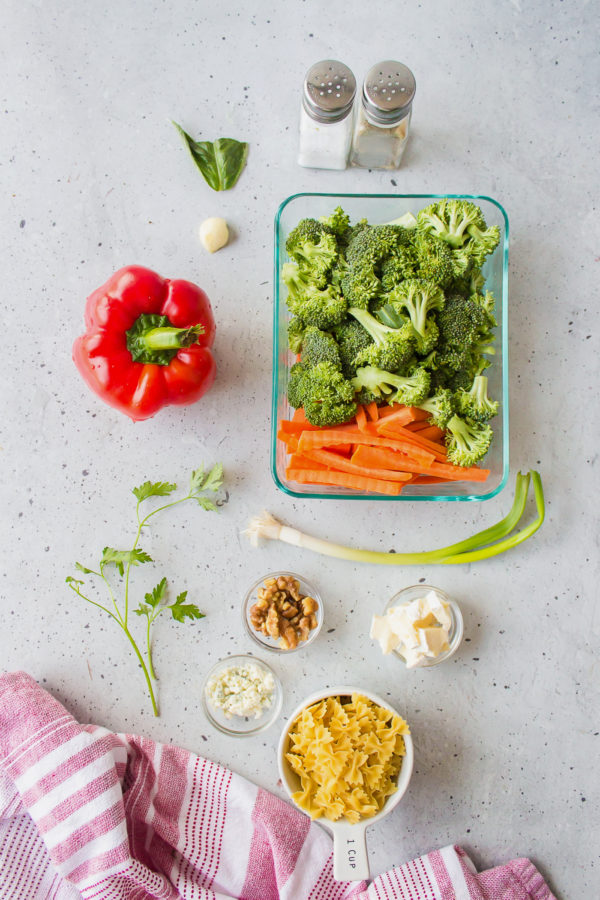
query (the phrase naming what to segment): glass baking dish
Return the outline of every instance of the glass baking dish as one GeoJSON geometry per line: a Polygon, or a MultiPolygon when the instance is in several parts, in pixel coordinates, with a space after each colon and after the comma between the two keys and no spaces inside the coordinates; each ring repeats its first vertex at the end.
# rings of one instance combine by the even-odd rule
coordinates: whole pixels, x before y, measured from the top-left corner
{"type": "Polygon", "coordinates": [[[416,195],[298,193],[282,201],[275,218],[273,364],[272,397],[271,468],[276,485],[289,496],[306,498],[393,501],[479,501],[495,497],[506,484],[509,472],[508,333],[508,251],[509,225],[506,213],[498,202],[486,196],[446,194],[422,194],[416,195]],[[329,215],[338,204],[349,214],[352,222],[365,218],[372,224],[384,223],[395,219],[409,211],[416,215],[421,208],[442,197],[472,200],[481,208],[488,226],[497,225],[500,230],[500,244],[484,264],[485,289],[492,292],[496,301],[495,314],[498,324],[495,334],[496,353],[485,373],[489,380],[489,394],[500,403],[498,415],[489,422],[494,432],[492,445],[481,465],[491,470],[486,483],[461,482],[406,486],[398,497],[359,492],[337,487],[303,485],[288,481],[285,474],[287,453],[285,445],[277,439],[278,424],[283,419],[290,418],[294,411],[288,404],[286,393],[289,370],[295,359],[287,344],[287,325],[291,317],[285,302],[286,288],[281,278],[281,266],[289,259],[284,246],[288,235],[302,218],[329,215]]]}

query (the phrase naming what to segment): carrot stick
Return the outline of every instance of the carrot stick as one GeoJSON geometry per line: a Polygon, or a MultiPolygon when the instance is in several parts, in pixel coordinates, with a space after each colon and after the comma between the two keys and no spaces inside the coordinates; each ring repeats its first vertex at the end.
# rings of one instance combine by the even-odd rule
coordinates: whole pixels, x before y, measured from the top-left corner
{"type": "MultiPolygon", "coordinates": [[[[396,472],[391,470],[367,468],[356,464],[328,450],[318,450],[306,451],[304,455],[305,459],[313,460],[317,463],[329,468],[354,474],[385,480],[407,482],[411,477],[410,473],[396,472]]],[[[290,461],[290,466],[295,458],[299,458],[298,453],[290,461]]]]}
{"type": "Polygon", "coordinates": [[[326,472],[319,470],[312,471],[304,469],[294,469],[290,467],[286,469],[286,477],[290,480],[302,483],[335,485],[361,491],[372,492],[396,496],[402,491],[402,484],[330,470],[326,472]]]}
{"type": "Polygon", "coordinates": [[[320,469],[326,471],[329,467],[317,461],[296,452],[291,455],[288,464],[288,468],[301,469],[307,469],[311,470],[320,469]]]}
{"type": "Polygon", "coordinates": [[[350,434],[352,443],[357,445],[364,444],[385,447],[403,452],[413,460],[421,462],[424,468],[428,468],[437,456],[413,442],[406,440],[397,440],[359,432],[357,428],[354,434],[345,426],[339,426],[335,429],[315,431],[305,431],[300,435],[299,446],[300,452],[329,446],[345,442],[350,434]]]}
{"type": "Polygon", "coordinates": [[[396,439],[404,439],[416,444],[420,447],[427,450],[434,455],[435,458],[442,458],[444,461],[446,457],[446,449],[440,445],[425,438],[421,438],[419,433],[412,432],[401,426],[391,423],[389,426],[382,424],[378,426],[378,434],[396,439]]]}
{"type": "Polygon", "coordinates": [[[409,472],[417,475],[430,472],[429,467],[420,461],[407,456],[407,455],[385,447],[367,446],[359,446],[351,458],[352,463],[368,468],[387,469],[392,471],[409,472]]]}
{"type": "Polygon", "coordinates": [[[417,431],[417,432],[420,437],[430,440],[436,443],[443,439],[445,432],[437,426],[431,425],[427,425],[417,431]]]}
{"type": "Polygon", "coordinates": [[[297,448],[299,437],[301,433],[300,431],[298,434],[291,434],[280,430],[277,434],[277,438],[283,442],[289,448],[287,449],[291,448],[295,444],[297,448]]]}
{"type": "Polygon", "coordinates": [[[436,462],[434,462],[426,474],[445,478],[449,480],[465,480],[481,482],[485,481],[490,474],[490,470],[476,467],[464,467],[436,462]]]}
{"type": "Polygon", "coordinates": [[[367,422],[367,418],[366,413],[362,405],[358,405],[356,415],[356,422],[358,427],[361,432],[368,432],[367,422]]]}
{"type": "Polygon", "coordinates": [[[296,409],[292,417],[292,421],[296,422],[300,422],[305,424],[309,424],[306,418],[304,410],[302,407],[296,409]]]}
{"type": "Polygon", "coordinates": [[[391,469],[398,471],[415,472],[420,475],[454,481],[463,480],[482,482],[486,480],[489,474],[489,470],[475,467],[462,467],[435,461],[428,467],[420,467],[400,453],[381,447],[360,446],[352,456],[351,462],[366,468],[391,469]]]}
{"type": "Polygon", "coordinates": [[[300,435],[305,430],[318,430],[318,427],[310,424],[292,420],[281,420],[279,424],[279,430],[283,433],[295,435],[300,435]]]}
{"type": "Polygon", "coordinates": [[[365,405],[365,409],[368,415],[372,422],[378,421],[378,405],[373,401],[365,405]]]}

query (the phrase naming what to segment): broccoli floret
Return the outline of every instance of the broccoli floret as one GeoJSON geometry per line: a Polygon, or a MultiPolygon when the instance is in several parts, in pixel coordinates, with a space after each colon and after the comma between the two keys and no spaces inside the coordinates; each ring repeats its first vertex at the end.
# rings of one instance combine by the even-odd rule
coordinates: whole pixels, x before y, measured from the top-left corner
{"type": "Polygon", "coordinates": [[[301,378],[301,395],[306,417],[311,424],[318,426],[329,426],[343,423],[352,418],[356,413],[356,405],[353,386],[331,362],[322,362],[305,371],[301,378]]]}
{"type": "Polygon", "coordinates": [[[315,280],[325,278],[336,261],[338,254],[338,248],[335,236],[326,226],[314,219],[305,218],[295,227],[288,237],[286,243],[286,249],[290,257],[307,273],[313,276],[315,280]]]}
{"type": "Polygon", "coordinates": [[[305,330],[305,326],[301,319],[297,317],[293,317],[288,324],[288,345],[290,350],[295,354],[300,353],[305,330]]]}
{"type": "Polygon", "coordinates": [[[389,292],[399,285],[406,279],[414,278],[417,274],[418,263],[416,250],[412,243],[404,243],[397,247],[395,252],[381,262],[380,270],[382,286],[385,292],[389,292]]]}
{"type": "Polygon", "coordinates": [[[446,242],[428,234],[421,234],[416,237],[414,244],[418,266],[419,277],[437,285],[442,288],[446,288],[457,274],[452,250],[446,242]]]}
{"type": "Polygon", "coordinates": [[[437,323],[439,330],[439,337],[435,357],[436,366],[441,369],[445,367],[455,372],[470,367],[473,354],[473,348],[487,324],[486,313],[484,309],[470,298],[457,294],[451,294],[446,299],[445,306],[438,312],[437,323]]]}
{"type": "Polygon", "coordinates": [[[453,396],[457,411],[460,415],[474,422],[486,422],[497,414],[499,405],[497,401],[491,401],[487,394],[488,381],[487,377],[482,375],[476,375],[470,390],[459,389],[453,396]]]}
{"type": "Polygon", "coordinates": [[[403,372],[414,362],[415,339],[412,327],[408,322],[397,328],[383,324],[368,312],[362,309],[350,308],[348,311],[371,336],[374,341],[357,355],[356,362],[395,372],[403,372]]]}
{"type": "Polygon", "coordinates": [[[483,265],[485,258],[493,252],[499,243],[500,233],[498,226],[492,226],[485,229],[485,222],[481,228],[476,224],[469,226],[468,231],[470,239],[465,243],[465,248],[472,258],[475,264],[479,266],[483,265]]]}
{"type": "Polygon", "coordinates": [[[487,227],[481,209],[471,202],[465,200],[445,199],[432,204],[419,212],[417,219],[419,232],[436,235],[458,251],[455,255],[455,265],[458,272],[465,272],[470,264],[481,266],[486,256],[493,252],[499,241],[500,233],[497,226],[487,227]]]}
{"type": "Polygon", "coordinates": [[[337,340],[341,362],[342,372],[346,378],[352,378],[356,373],[357,364],[356,359],[360,353],[373,343],[371,336],[355,319],[349,319],[335,328],[334,333],[337,340]]]}
{"type": "Polygon", "coordinates": [[[323,216],[319,218],[319,221],[328,228],[339,238],[344,238],[350,228],[350,218],[339,205],[330,216],[323,216]]]}
{"type": "Polygon", "coordinates": [[[312,326],[308,326],[304,334],[301,362],[309,368],[314,366],[322,362],[329,362],[339,369],[341,368],[341,360],[337,342],[330,334],[312,326]]]}
{"type": "MultiPolygon", "coordinates": [[[[479,294],[484,284],[484,279],[479,268],[472,265],[472,260],[470,260],[466,268],[462,273],[458,272],[451,287],[452,292],[462,294],[467,296],[475,293],[479,294]]],[[[463,251],[453,251],[453,255],[455,263],[458,256],[463,251]]]]}
{"type": "Polygon", "coordinates": [[[365,390],[379,398],[386,397],[390,403],[397,402],[410,406],[417,406],[427,397],[430,385],[430,377],[428,372],[421,367],[414,370],[410,376],[401,376],[379,368],[368,366],[357,370],[356,376],[352,380],[352,384],[357,392],[365,390]]]}
{"type": "Polygon", "coordinates": [[[382,288],[380,279],[375,275],[372,265],[366,263],[362,265],[349,266],[341,281],[343,294],[347,302],[351,306],[368,310],[370,302],[381,294],[382,288]]]}
{"type": "Polygon", "coordinates": [[[438,339],[438,328],[431,316],[432,311],[443,309],[445,302],[444,292],[436,285],[419,279],[412,279],[404,282],[389,295],[389,305],[400,313],[404,312],[408,313],[416,338],[416,348],[418,353],[424,355],[430,352],[436,344],[438,339]]]}
{"type": "Polygon", "coordinates": [[[491,426],[481,423],[469,423],[455,414],[449,421],[447,426],[448,432],[446,439],[449,461],[460,466],[472,466],[484,457],[490,445],[493,435],[491,426]]]}
{"type": "Polygon", "coordinates": [[[442,389],[419,404],[420,408],[430,413],[429,422],[434,425],[440,428],[445,429],[449,420],[454,413],[454,407],[452,393],[446,389],[442,389]]]}
{"type": "Polygon", "coordinates": [[[490,291],[486,291],[486,293],[474,292],[470,295],[470,299],[485,311],[487,330],[497,326],[497,321],[494,315],[495,299],[493,295],[490,291]]]}
{"type": "Polygon", "coordinates": [[[289,292],[285,302],[293,315],[298,317],[307,325],[312,325],[323,330],[328,330],[342,321],[346,314],[346,303],[338,288],[332,283],[323,288],[294,263],[286,263],[282,268],[282,277],[288,288],[289,292]]]}
{"type": "Polygon", "coordinates": [[[303,406],[304,384],[304,377],[306,373],[306,367],[301,363],[296,363],[290,368],[289,379],[287,389],[287,395],[289,404],[296,409],[303,406]]]}
{"type": "Polygon", "coordinates": [[[397,226],[385,225],[362,228],[352,236],[347,248],[346,259],[351,267],[356,264],[362,265],[367,262],[374,266],[393,252],[398,245],[403,229],[397,226]]]}
{"type": "Polygon", "coordinates": [[[452,247],[457,248],[462,247],[469,236],[468,228],[475,225],[478,229],[485,229],[485,223],[481,210],[470,201],[445,198],[428,206],[419,212],[417,218],[417,227],[420,233],[432,234],[445,241],[452,247]]]}

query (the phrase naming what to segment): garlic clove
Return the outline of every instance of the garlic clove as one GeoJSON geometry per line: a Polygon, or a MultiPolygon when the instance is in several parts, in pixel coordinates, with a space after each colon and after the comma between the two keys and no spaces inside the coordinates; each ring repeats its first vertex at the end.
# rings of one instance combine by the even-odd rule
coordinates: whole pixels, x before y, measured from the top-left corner
{"type": "Polygon", "coordinates": [[[229,238],[229,230],[226,222],[223,218],[217,217],[210,217],[203,221],[199,228],[199,237],[202,244],[208,252],[213,253],[225,246],[228,242],[229,238]]]}

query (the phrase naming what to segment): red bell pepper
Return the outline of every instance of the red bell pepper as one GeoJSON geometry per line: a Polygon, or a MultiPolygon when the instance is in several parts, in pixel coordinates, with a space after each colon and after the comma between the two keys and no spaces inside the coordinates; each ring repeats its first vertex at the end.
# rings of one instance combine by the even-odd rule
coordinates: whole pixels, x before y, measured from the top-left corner
{"type": "Polygon", "coordinates": [[[130,266],[117,271],[108,281],[89,296],[85,311],[86,333],[75,340],[72,359],[87,384],[103,401],[129,416],[134,421],[151,417],[163,406],[171,404],[191,404],[200,398],[213,384],[216,373],[216,364],[210,349],[214,341],[215,325],[209,299],[203,290],[189,281],[164,279],[155,272],[139,266],[130,266]]]}

